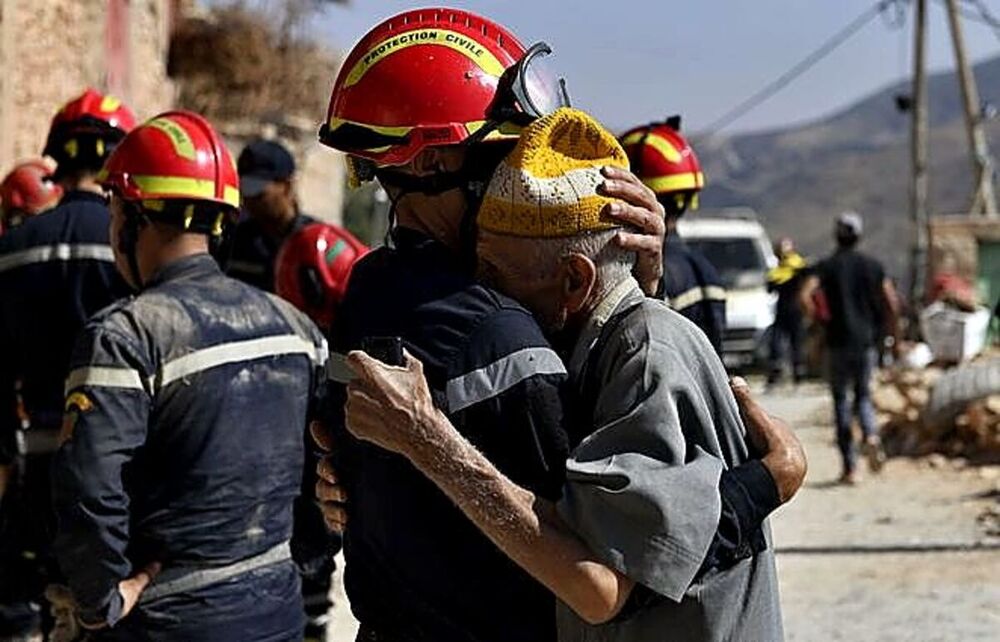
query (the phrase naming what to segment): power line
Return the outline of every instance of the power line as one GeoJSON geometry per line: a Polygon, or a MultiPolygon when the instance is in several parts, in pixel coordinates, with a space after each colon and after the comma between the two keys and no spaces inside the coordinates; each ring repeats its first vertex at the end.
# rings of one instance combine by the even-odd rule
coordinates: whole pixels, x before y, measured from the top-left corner
{"type": "Polygon", "coordinates": [[[999,40],[1000,38],[1000,21],[981,0],[963,0],[964,4],[971,5],[976,10],[976,14],[971,13],[970,11],[963,8],[961,11],[962,15],[967,19],[975,21],[985,25],[991,28],[999,40]]]}
{"type": "Polygon", "coordinates": [[[707,129],[710,135],[730,125],[770,98],[825,58],[876,17],[899,0],[881,0],[853,20],[837,33],[775,80],[740,103],[710,124],[707,129]]]}

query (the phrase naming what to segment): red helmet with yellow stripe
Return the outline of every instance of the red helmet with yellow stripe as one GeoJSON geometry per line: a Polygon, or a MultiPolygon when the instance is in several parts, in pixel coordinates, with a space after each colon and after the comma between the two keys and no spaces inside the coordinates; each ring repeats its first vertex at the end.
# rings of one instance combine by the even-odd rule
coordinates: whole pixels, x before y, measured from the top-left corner
{"type": "MultiPolygon", "coordinates": [[[[102,171],[100,179],[103,185],[126,201],[141,202],[143,208],[154,212],[164,209],[164,201],[199,202],[223,206],[214,210],[235,213],[239,206],[239,184],[235,162],[219,135],[205,118],[190,111],[170,111],[159,115],[137,127],[117,147],[102,171]]],[[[189,227],[192,221],[187,221],[184,227],[189,227]]]]}
{"type": "Polygon", "coordinates": [[[688,206],[697,208],[697,193],[703,189],[705,180],[698,158],[688,142],[680,133],[680,118],[676,116],[659,123],[654,123],[633,129],[621,136],[620,141],[630,160],[631,169],[642,182],[655,192],[661,201],[672,196],[682,210],[688,206]]]}
{"type": "MultiPolygon", "coordinates": [[[[490,132],[484,140],[516,136],[516,132],[499,127],[484,128],[493,114],[498,90],[510,85],[516,91],[524,88],[521,109],[530,114],[532,96],[546,93],[530,74],[524,74],[519,83],[500,81],[505,72],[532,55],[505,27],[470,12],[447,8],[432,8],[406,11],[373,28],[349,53],[334,85],[327,120],[319,133],[322,143],[382,166],[404,165],[426,147],[462,143],[481,130],[490,132]]],[[[551,53],[545,45],[540,54],[551,53]]]]}
{"type": "Polygon", "coordinates": [[[81,95],[65,104],[53,117],[43,153],[55,159],[59,164],[70,163],[92,167],[96,171],[114,147],[136,124],[134,113],[116,97],[102,94],[88,87],[81,95]]]}

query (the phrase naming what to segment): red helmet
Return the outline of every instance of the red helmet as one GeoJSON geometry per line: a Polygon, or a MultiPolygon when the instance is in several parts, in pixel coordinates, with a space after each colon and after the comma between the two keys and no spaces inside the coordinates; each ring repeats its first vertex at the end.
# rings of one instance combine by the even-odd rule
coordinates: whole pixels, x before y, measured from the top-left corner
{"type": "Polygon", "coordinates": [[[16,227],[24,215],[34,215],[50,208],[61,198],[62,188],[51,181],[52,169],[45,161],[39,159],[25,162],[18,165],[0,182],[0,203],[2,203],[4,228],[16,227]]]}
{"type": "MultiPolygon", "coordinates": [[[[529,52],[510,31],[498,24],[470,12],[447,8],[429,8],[408,11],[388,19],[370,31],[348,55],[334,84],[327,120],[320,132],[320,140],[326,145],[383,165],[404,165],[426,147],[459,143],[466,140],[491,120],[491,110],[505,71],[516,66],[529,52]]],[[[485,139],[508,138],[517,133],[491,128],[485,139]]],[[[520,83],[534,86],[529,78],[520,83]]]]}
{"type": "Polygon", "coordinates": [[[680,118],[675,116],[662,123],[654,123],[633,129],[625,133],[620,140],[629,158],[632,171],[649,187],[658,195],[677,194],[692,196],[703,189],[705,182],[701,167],[696,154],[684,137],[679,133],[680,125],[680,118]]]}
{"type": "Polygon", "coordinates": [[[200,115],[186,111],[170,111],[159,115],[137,127],[115,149],[101,173],[100,180],[105,186],[126,201],[141,201],[146,210],[163,209],[162,201],[180,200],[185,202],[200,201],[222,205],[232,213],[239,208],[239,186],[236,166],[230,153],[220,137],[208,121],[200,115]]]}
{"type": "Polygon", "coordinates": [[[81,153],[79,146],[82,138],[96,138],[96,149],[91,151],[100,159],[110,152],[114,145],[136,126],[135,114],[117,98],[109,95],[103,95],[89,87],[83,94],[67,103],[53,117],[45,147],[43,153],[56,159],[60,162],[78,157],[81,153]]]}
{"type": "Polygon", "coordinates": [[[335,306],[343,300],[353,263],[368,252],[368,248],[346,230],[326,223],[313,223],[297,229],[284,242],[276,259],[275,268],[275,289],[277,294],[290,302],[305,313],[322,328],[329,329],[333,322],[335,306]]]}

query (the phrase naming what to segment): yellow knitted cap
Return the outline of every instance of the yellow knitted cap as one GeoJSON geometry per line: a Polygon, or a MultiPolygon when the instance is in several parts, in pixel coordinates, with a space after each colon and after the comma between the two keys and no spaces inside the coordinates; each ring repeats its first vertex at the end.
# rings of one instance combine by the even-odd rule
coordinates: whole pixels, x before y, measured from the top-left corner
{"type": "Polygon", "coordinates": [[[597,189],[604,179],[600,169],[608,165],[629,169],[627,156],[615,137],[588,114],[572,108],[560,108],[555,112],[534,122],[524,130],[515,148],[494,173],[478,214],[478,225],[481,230],[515,236],[542,238],[563,237],[620,227],[620,223],[601,215],[602,208],[615,199],[598,194],[597,189]]]}

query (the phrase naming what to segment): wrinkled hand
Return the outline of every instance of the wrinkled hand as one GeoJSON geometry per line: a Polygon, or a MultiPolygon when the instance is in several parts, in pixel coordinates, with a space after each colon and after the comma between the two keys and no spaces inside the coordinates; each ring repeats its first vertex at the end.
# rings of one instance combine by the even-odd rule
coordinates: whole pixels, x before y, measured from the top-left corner
{"type": "MultiPolygon", "coordinates": [[[[315,487],[315,493],[325,522],[328,529],[334,532],[343,533],[347,524],[347,513],[345,505],[347,501],[347,493],[340,483],[332,462],[332,456],[327,454],[318,461],[316,470],[318,478],[315,487]]],[[[321,422],[315,421],[310,424],[310,432],[317,446],[327,453],[332,453],[334,445],[329,431],[321,422]]]]}
{"type": "Polygon", "coordinates": [[[417,448],[433,440],[431,434],[436,413],[424,374],[422,363],[405,350],[406,367],[389,366],[360,351],[353,351],[348,354],[347,363],[358,377],[347,386],[346,426],[352,434],[388,450],[412,457],[417,448]]]}
{"type": "Polygon", "coordinates": [[[158,562],[153,562],[148,564],[132,576],[119,582],[118,590],[123,599],[123,606],[120,620],[126,618],[137,604],[143,592],[160,571],[161,566],[158,562]]]}
{"type": "Polygon", "coordinates": [[[608,166],[601,170],[606,179],[601,189],[602,194],[624,201],[607,205],[604,213],[625,224],[638,229],[641,233],[619,232],[615,240],[622,249],[637,252],[637,258],[633,273],[643,291],[650,296],[656,295],[663,272],[663,247],[665,227],[663,206],[659,203],[654,192],[640,181],[632,172],[620,168],[608,166]]]}
{"type": "Polygon", "coordinates": [[[749,385],[742,377],[735,377],[729,382],[746,427],[747,437],[753,446],[762,456],[761,460],[773,477],[782,503],[789,501],[802,485],[807,469],[806,455],[799,440],[785,422],[768,414],[752,397],[749,385]]]}

